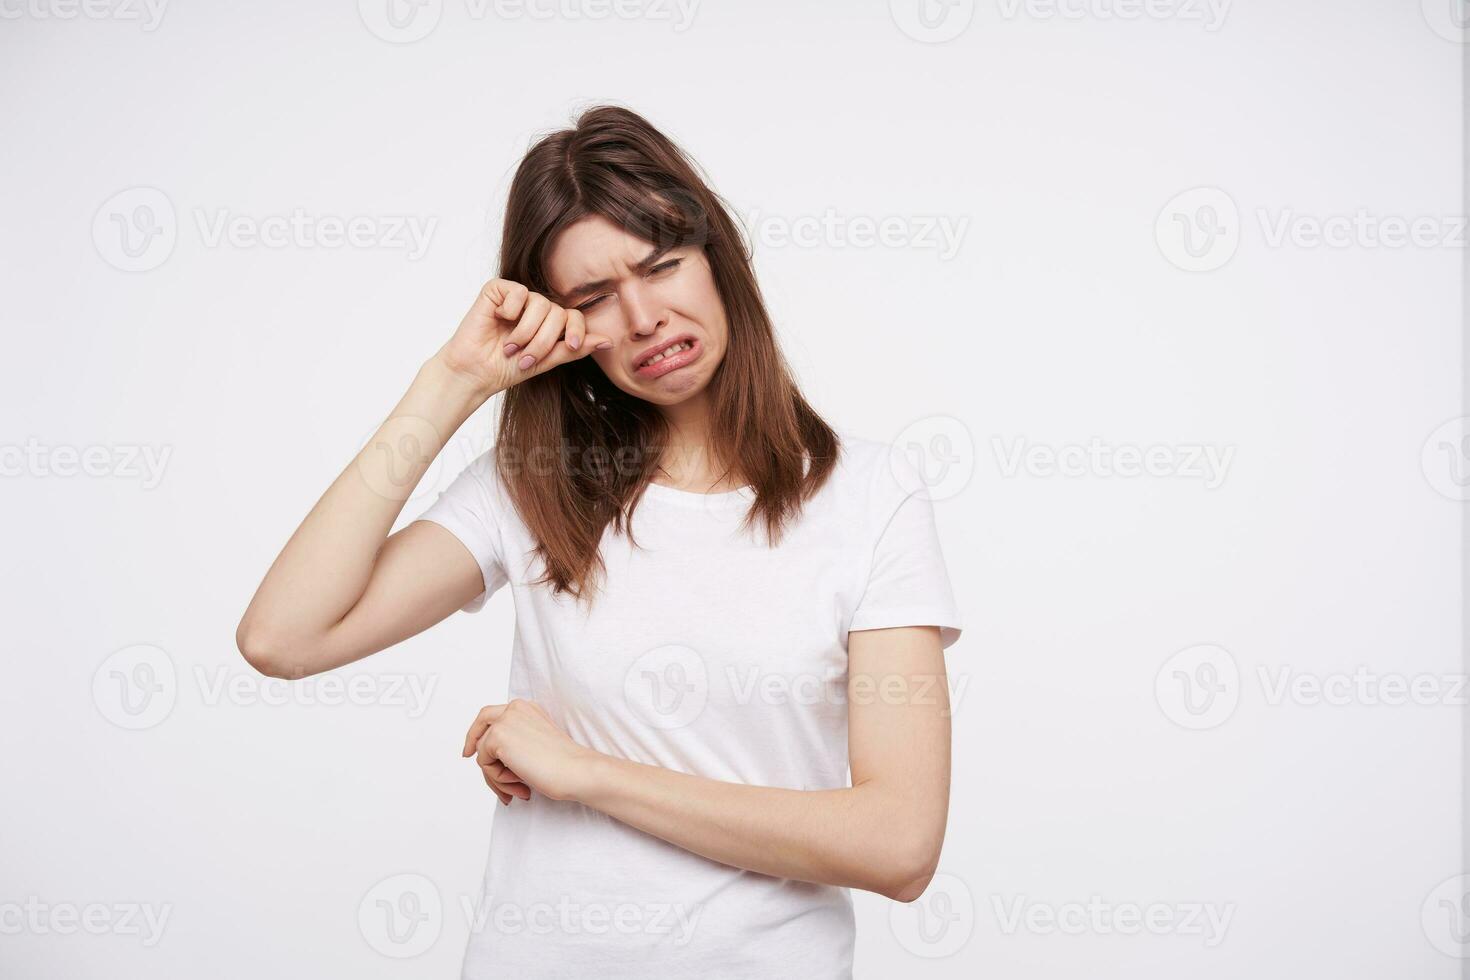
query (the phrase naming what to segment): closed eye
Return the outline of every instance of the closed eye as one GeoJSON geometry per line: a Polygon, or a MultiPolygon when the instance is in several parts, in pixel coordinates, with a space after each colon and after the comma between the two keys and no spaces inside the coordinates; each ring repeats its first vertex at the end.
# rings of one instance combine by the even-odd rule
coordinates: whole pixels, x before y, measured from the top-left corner
{"type": "MultiPolygon", "coordinates": [[[[675,258],[659,264],[649,270],[649,276],[671,272],[681,264],[682,259],[675,258]]],[[[596,307],[604,300],[608,298],[611,294],[604,293],[591,299],[576,307],[577,310],[584,313],[596,307]]]]}

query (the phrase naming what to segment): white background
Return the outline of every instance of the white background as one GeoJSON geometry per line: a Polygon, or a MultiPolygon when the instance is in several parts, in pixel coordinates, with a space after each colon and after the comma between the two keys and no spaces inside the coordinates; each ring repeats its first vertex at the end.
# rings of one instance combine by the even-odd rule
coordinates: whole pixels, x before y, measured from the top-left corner
{"type": "MultiPolygon", "coordinates": [[[[503,698],[513,617],[508,597],[338,673],[366,686],[348,703],[256,676],[234,650],[233,629],[269,561],[449,332],[492,267],[511,169],[534,137],[604,99],[638,109],[691,152],[754,232],[757,273],[804,389],[830,423],[930,452],[945,552],[969,628],[948,655],[956,691],[953,799],[941,879],[913,906],[859,893],[858,977],[1455,977],[1469,951],[1461,846],[1460,619],[1461,376],[1462,38],[1446,0],[1304,0],[931,3],[927,22],[906,3],[700,2],[689,19],[666,4],[525,6],[430,0],[394,29],[384,1],[175,3],[161,9],[7,0],[0,4],[0,304],[7,628],[0,698],[0,972],[9,977],[456,977],[496,802],[458,749],[475,709],[503,698]],[[299,210],[309,221],[366,219],[369,244],[342,247],[320,231],[278,247],[245,236],[299,210]],[[379,904],[407,890],[443,903],[406,946],[386,931],[379,904]],[[1384,246],[1372,228],[1419,218],[1439,229],[1429,244],[1384,246]],[[1276,689],[1282,678],[1328,683],[1359,674],[1340,704],[1276,689]],[[1154,474],[1120,475],[1108,453],[1158,446],[1154,474]],[[392,233],[402,215],[433,229],[419,255],[392,233]],[[1421,674],[1435,704],[1381,704],[1421,674]],[[1312,243],[1312,226],[1348,227],[1345,244],[1312,243]],[[886,244],[864,240],[862,223],[894,219],[886,244]],[[94,451],[91,476],[69,470],[67,449],[94,451]],[[1229,462],[1210,477],[1193,458],[1205,449],[1229,462]],[[952,251],[926,227],[963,228],[952,251]],[[131,917],[167,914],[160,936],[131,917]],[[221,218],[246,231],[213,237],[221,218]]],[[[488,439],[489,413],[471,420],[403,513],[407,523],[488,439]]]]}

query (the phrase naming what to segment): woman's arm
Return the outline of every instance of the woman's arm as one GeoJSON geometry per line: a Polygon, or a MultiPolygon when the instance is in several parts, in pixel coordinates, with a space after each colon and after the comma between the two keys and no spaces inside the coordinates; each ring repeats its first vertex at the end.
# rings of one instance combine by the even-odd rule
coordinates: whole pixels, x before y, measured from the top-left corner
{"type": "Polygon", "coordinates": [[[479,748],[479,763],[498,774],[508,767],[513,777],[552,797],[575,800],[694,853],[725,864],[774,876],[866,889],[906,903],[923,893],[935,872],[946,828],[950,773],[950,719],[945,667],[937,626],[916,626],[849,633],[849,751],[852,787],[806,791],[726,782],[615,758],[573,743],[530,701],[485,709],[469,732],[464,754],[479,748]]]}
{"type": "Polygon", "coordinates": [[[388,533],[417,484],[449,438],[480,405],[504,389],[588,354],[609,339],[587,332],[584,318],[511,281],[496,279],[485,283],[452,337],[421,369],[386,421],[316,503],[271,566],[237,627],[237,644],[248,662],[267,675],[294,679],[343,666],[413,636],[455,611],[486,588],[478,562],[448,530],[428,522],[416,522],[389,537],[388,533]]]}
{"type": "Polygon", "coordinates": [[[272,564],[246,610],[237,630],[237,644],[248,661],[264,674],[294,679],[343,666],[413,635],[444,618],[484,588],[478,564],[446,530],[415,524],[388,538],[388,533],[417,483],[447,441],[486,398],[435,357],[424,364],[388,418],[315,504],[272,564]]]}

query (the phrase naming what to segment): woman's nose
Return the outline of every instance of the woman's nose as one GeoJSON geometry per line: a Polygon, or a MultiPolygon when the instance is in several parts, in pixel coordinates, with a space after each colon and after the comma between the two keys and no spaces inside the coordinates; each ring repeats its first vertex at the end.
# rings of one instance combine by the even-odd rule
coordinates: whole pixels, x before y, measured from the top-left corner
{"type": "Polygon", "coordinates": [[[667,310],[659,301],[655,292],[642,283],[628,287],[622,306],[628,320],[628,329],[635,335],[644,336],[654,333],[661,327],[666,325],[668,320],[667,310]]]}

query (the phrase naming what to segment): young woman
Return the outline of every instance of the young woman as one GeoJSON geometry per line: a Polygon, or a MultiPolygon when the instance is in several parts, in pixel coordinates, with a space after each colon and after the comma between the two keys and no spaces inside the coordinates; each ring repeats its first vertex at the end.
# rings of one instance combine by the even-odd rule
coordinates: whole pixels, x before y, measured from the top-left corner
{"type": "Polygon", "coordinates": [[[486,284],[450,340],[423,365],[388,420],[307,516],[270,569],[239,625],[238,646],[252,665],[273,677],[297,678],[344,666],[425,630],[458,609],[474,612],[507,583],[517,612],[508,702],[483,708],[463,744],[499,800],[480,911],[463,963],[465,977],[849,977],[855,940],[849,887],[912,902],[932,879],[945,833],[951,739],[943,654],[962,628],[919,471],[884,445],[830,429],[800,395],[779,348],[735,223],[680,150],[636,113],[600,106],[530,148],[509,190],[499,277],[486,284]],[[495,447],[470,465],[406,528],[388,533],[420,477],[467,416],[499,392],[504,396],[495,447]]]}

